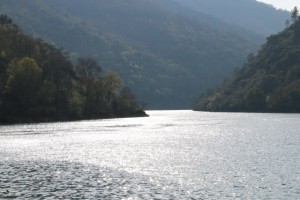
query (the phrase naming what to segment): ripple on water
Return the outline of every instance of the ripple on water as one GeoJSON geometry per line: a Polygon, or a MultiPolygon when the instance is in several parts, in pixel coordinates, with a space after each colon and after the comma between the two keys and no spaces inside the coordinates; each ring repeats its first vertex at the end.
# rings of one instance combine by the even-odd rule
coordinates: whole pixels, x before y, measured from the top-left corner
{"type": "Polygon", "coordinates": [[[0,199],[32,199],[36,198],[59,199],[188,199],[201,199],[200,197],[196,198],[191,196],[189,192],[184,190],[180,185],[166,182],[137,174],[130,174],[125,172],[101,168],[91,165],[84,165],[79,163],[63,162],[33,161],[9,161],[11,162],[0,163],[0,199]]]}
{"type": "Polygon", "coordinates": [[[300,199],[300,153],[300,115],[221,113],[209,113],[186,111],[159,111],[150,113],[151,117],[145,118],[115,119],[43,124],[7,126],[0,126],[0,199],[156,199],[274,199],[278,200],[293,199],[300,199]]]}

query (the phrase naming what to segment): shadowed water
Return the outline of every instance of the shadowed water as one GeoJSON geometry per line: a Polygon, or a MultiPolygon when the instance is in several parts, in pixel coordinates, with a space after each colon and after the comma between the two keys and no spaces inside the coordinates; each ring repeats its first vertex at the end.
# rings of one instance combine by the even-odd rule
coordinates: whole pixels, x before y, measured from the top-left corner
{"type": "Polygon", "coordinates": [[[10,198],[21,199],[137,199],[300,199],[300,114],[268,114],[212,113],[185,111],[150,111],[150,118],[114,119],[28,125],[0,126],[0,199],[10,198]]]}

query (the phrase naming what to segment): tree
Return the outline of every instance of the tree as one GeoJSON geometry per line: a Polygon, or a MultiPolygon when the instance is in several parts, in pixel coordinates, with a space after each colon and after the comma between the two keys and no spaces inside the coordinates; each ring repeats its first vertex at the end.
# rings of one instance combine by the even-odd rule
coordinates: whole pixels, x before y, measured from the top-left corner
{"type": "MultiPolygon", "coordinates": [[[[76,67],[76,72],[78,80],[80,83],[81,87],[79,90],[82,96],[86,97],[85,98],[84,112],[86,116],[91,117],[97,115],[98,111],[95,107],[103,104],[99,102],[102,100],[101,94],[102,96],[102,85],[100,79],[102,70],[101,68],[94,59],[90,58],[79,58],[76,67]]],[[[79,99],[78,97],[77,100],[79,99]]]]}
{"type": "Polygon", "coordinates": [[[17,60],[15,59],[11,61],[7,69],[7,76],[8,78],[4,89],[4,93],[9,97],[10,104],[14,104],[19,106],[22,115],[26,113],[29,114],[34,107],[36,107],[36,103],[38,98],[38,93],[41,83],[43,70],[39,67],[34,59],[27,57],[17,60]]]}
{"type": "Polygon", "coordinates": [[[116,95],[116,90],[119,89],[122,83],[121,78],[113,71],[109,71],[103,78],[104,86],[106,93],[105,97],[108,103],[111,104],[114,98],[115,93],[116,95]]]}
{"type": "Polygon", "coordinates": [[[11,18],[6,15],[0,15],[0,25],[13,24],[13,20],[11,18]]]}
{"type": "Polygon", "coordinates": [[[297,7],[295,6],[293,10],[292,9],[291,18],[292,22],[296,22],[298,20],[299,16],[299,11],[297,7]]]}
{"type": "Polygon", "coordinates": [[[131,91],[128,87],[124,87],[126,88],[122,88],[119,94],[118,99],[113,106],[114,106],[114,110],[120,114],[128,113],[129,112],[133,110],[134,111],[138,106],[134,99],[136,99],[135,98],[131,91]]]}
{"type": "Polygon", "coordinates": [[[85,97],[82,96],[78,91],[74,90],[72,90],[69,97],[69,109],[70,115],[74,118],[79,118],[83,116],[85,101],[85,97]]]}
{"type": "Polygon", "coordinates": [[[88,81],[98,77],[100,77],[102,70],[101,68],[94,59],[90,58],[80,58],[78,59],[77,70],[78,74],[84,81],[88,81]]]}
{"type": "Polygon", "coordinates": [[[40,111],[45,116],[55,115],[57,113],[57,109],[55,105],[55,97],[56,89],[55,84],[49,81],[45,80],[44,79],[40,87],[38,97],[39,95],[39,99],[40,111]]]}

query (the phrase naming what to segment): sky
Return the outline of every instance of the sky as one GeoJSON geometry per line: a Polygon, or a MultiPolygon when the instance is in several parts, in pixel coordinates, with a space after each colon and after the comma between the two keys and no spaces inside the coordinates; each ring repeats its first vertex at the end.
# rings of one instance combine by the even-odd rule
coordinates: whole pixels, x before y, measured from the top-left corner
{"type": "Polygon", "coordinates": [[[284,9],[290,11],[296,6],[299,8],[300,8],[300,0],[258,0],[256,1],[267,3],[267,4],[271,4],[275,7],[279,9],[280,7],[280,9],[284,9]]]}

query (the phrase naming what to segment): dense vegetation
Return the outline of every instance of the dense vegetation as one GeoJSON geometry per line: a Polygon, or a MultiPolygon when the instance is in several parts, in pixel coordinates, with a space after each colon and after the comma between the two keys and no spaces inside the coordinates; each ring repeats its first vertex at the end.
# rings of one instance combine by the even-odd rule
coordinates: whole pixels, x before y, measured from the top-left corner
{"type": "Polygon", "coordinates": [[[278,34],[270,36],[267,40],[267,44],[263,45],[257,56],[249,55],[248,61],[243,68],[237,70],[231,79],[226,81],[216,89],[201,97],[196,106],[196,110],[219,111],[235,111],[258,112],[300,112],[300,21],[297,9],[295,9],[292,15],[292,24],[283,31],[278,34]]]}
{"type": "Polygon", "coordinates": [[[193,10],[207,14],[221,19],[230,24],[234,24],[256,33],[262,35],[266,37],[272,34],[277,33],[283,29],[285,25],[285,21],[289,18],[289,12],[281,10],[277,10],[273,7],[259,2],[255,0],[228,0],[224,1],[218,0],[174,0],[184,5],[193,10]]]}
{"type": "Polygon", "coordinates": [[[45,39],[49,42],[62,47],[70,52],[71,58],[75,60],[79,56],[91,56],[96,59],[106,72],[110,68],[121,74],[125,82],[132,90],[139,101],[146,103],[149,108],[161,108],[165,109],[190,108],[191,103],[198,93],[214,86],[231,73],[233,69],[243,63],[249,53],[256,50],[258,46],[256,37],[246,37],[238,32],[233,33],[224,28],[215,28],[219,25],[225,27],[225,24],[212,17],[200,14],[196,17],[184,14],[189,12],[182,12],[157,3],[162,1],[146,0],[132,0],[128,1],[116,0],[46,0],[42,1],[36,0],[1,0],[0,11],[8,14],[28,33],[45,39]],[[213,19],[215,25],[211,27],[209,19],[213,19]]]}
{"type": "Polygon", "coordinates": [[[145,114],[135,102],[129,88],[121,88],[121,79],[115,72],[110,71],[105,74],[101,73],[101,69],[93,59],[89,58],[84,58],[78,59],[78,63],[74,65],[69,61],[68,56],[65,52],[50,45],[39,39],[34,39],[24,34],[21,30],[10,18],[5,15],[0,15],[0,123],[65,120],[109,117],[130,116],[143,116],[145,114]]]}

